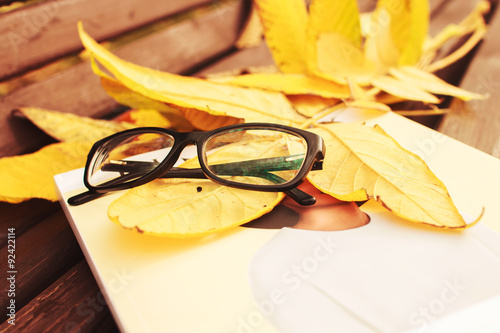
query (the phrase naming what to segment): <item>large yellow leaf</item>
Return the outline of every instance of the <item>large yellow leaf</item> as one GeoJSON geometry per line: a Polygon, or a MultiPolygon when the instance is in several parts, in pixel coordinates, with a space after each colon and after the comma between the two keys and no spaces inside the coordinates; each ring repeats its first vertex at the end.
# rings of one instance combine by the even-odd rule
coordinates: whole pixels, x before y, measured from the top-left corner
{"type": "Polygon", "coordinates": [[[116,121],[124,121],[137,126],[138,127],[154,127],[171,128],[173,124],[158,111],[150,109],[140,109],[138,110],[130,110],[113,119],[116,121]]]}
{"type": "Polygon", "coordinates": [[[373,13],[370,26],[367,30],[367,38],[365,46],[365,50],[367,58],[386,67],[390,67],[400,65],[412,65],[416,64],[422,54],[423,44],[427,36],[429,21],[429,6],[428,1],[414,0],[403,1],[383,0],[379,0],[376,9],[373,13]]]}
{"type": "Polygon", "coordinates": [[[453,96],[460,98],[467,101],[473,99],[482,99],[487,98],[487,96],[467,91],[449,84],[430,73],[421,70],[415,67],[406,67],[391,68],[390,73],[400,81],[410,84],[424,90],[432,93],[453,96]]]}
{"type": "Polygon", "coordinates": [[[311,95],[289,95],[288,98],[299,113],[307,117],[312,117],[325,109],[333,106],[339,104],[340,100],[333,98],[324,98],[319,96],[311,95]]]}
{"type": "Polygon", "coordinates": [[[243,30],[238,39],[235,43],[235,46],[240,49],[251,48],[256,47],[262,43],[263,32],[264,34],[262,23],[256,8],[253,5],[251,11],[243,29],[243,30]]]}
{"type": "MultiPolygon", "coordinates": [[[[106,91],[116,100],[120,103],[135,108],[148,108],[163,113],[170,124],[162,126],[150,124],[146,125],[143,120],[142,125],[136,124],[139,126],[151,126],[168,127],[180,131],[191,131],[196,128],[202,130],[210,130],[224,126],[243,122],[243,120],[237,118],[225,116],[218,116],[205,112],[194,109],[178,107],[174,108],[165,103],[148,98],[129,89],[115,79],[102,76],[101,82],[106,91]]],[[[136,114],[137,117],[142,116],[141,114],[136,114]]],[[[131,123],[137,123],[131,119],[131,123]]],[[[153,119],[148,120],[151,123],[153,119]]]]}
{"type": "Polygon", "coordinates": [[[391,111],[390,107],[385,104],[376,101],[358,100],[355,100],[351,101],[346,101],[344,102],[346,106],[346,107],[350,108],[359,109],[370,111],[374,111],[378,113],[379,116],[381,112],[382,113],[390,112],[391,111]]]}
{"type": "Polygon", "coordinates": [[[95,142],[102,138],[123,130],[135,127],[133,124],[121,123],[78,116],[74,114],[29,107],[16,109],[23,114],[41,129],[54,138],[60,141],[69,141],[76,142],[80,141],[95,142]]]}
{"type": "Polygon", "coordinates": [[[306,32],[306,28],[308,16],[306,6],[304,0],[254,0],[263,25],[266,42],[270,49],[274,60],[281,72],[286,73],[306,73],[306,55],[305,50],[306,32]]]}
{"type": "Polygon", "coordinates": [[[162,102],[146,97],[131,90],[116,80],[108,77],[102,76],[101,79],[101,84],[108,94],[119,103],[130,107],[134,109],[147,109],[156,110],[164,114],[171,124],[168,126],[176,129],[188,131],[192,129],[192,127],[186,119],[181,111],[169,106],[162,102]]]}
{"type": "Polygon", "coordinates": [[[124,85],[131,90],[152,99],[160,101],[183,108],[195,109],[219,116],[228,116],[245,119],[246,122],[259,121],[295,125],[301,122],[302,118],[292,107],[283,94],[253,89],[230,86],[192,77],[186,77],[142,67],[125,61],[117,57],[101,46],[86,33],[80,22],[79,27],[80,38],[87,50],[111,73],[124,85]]]}
{"type": "Polygon", "coordinates": [[[269,212],[284,198],[284,194],[275,192],[264,192],[243,190],[222,186],[208,180],[198,180],[172,179],[164,180],[154,181],[128,191],[109,206],[108,215],[112,221],[126,228],[138,230],[138,232],[168,237],[198,237],[244,224],[269,212]]]}
{"type": "MultiPolygon", "coordinates": [[[[366,39],[364,47],[364,51],[366,59],[378,65],[379,69],[382,74],[386,68],[397,65],[398,59],[400,54],[398,49],[397,42],[393,39],[391,26],[395,18],[391,17],[391,12],[381,5],[383,1],[380,1],[375,11],[373,12],[370,20],[368,26],[363,28],[366,32],[366,39]]],[[[404,26],[402,31],[400,31],[400,36],[404,35],[408,38],[408,26],[404,26]]],[[[393,3],[401,4],[401,1],[394,1],[393,3]]],[[[409,19],[407,15],[402,15],[405,19],[409,19]]]]}
{"type": "Polygon", "coordinates": [[[356,0],[314,0],[310,6],[310,15],[307,28],[309,33],[314,35],[324,33],[335,33],[344,36],[355,48],[360,48],[362,43],[361,29],[358,6],[356,0]]]}
{"type": "Polygon", "coordinates": [[[302,74],[265,73],[260,74],[253,74],[241,75],[227,82],[227,83],[240,86],[281,92],[287,95],[297,95],[310,94],[320,96],[326,98],[337,98],[341,99],[350,97],[350,92],[347,86],[339,84],[319,78],[302,74]]]}
{"type": "Polygon", "coordinates": [[[195,128],[206,131],[230,125],[242,123],[244,122],[244,119],[227,116],[222,116],[212,115],[212,114],[194,109],[187,108],[183,108],[182,111],[184,116],[195,128]]]}
{"type": "Polygon", "coordinates": [[[25,155],[10,157],[5,157],[0,159],[0,173],[2,177],[0,184],[0,201],[6,201],[12,203],[18,203],[33,198],[40,198],[53,201],[57,201],[57,196],[53,179],[54,175],[82,167],[85,165],[87,155],[92,143],[74,142],[64,142],[49,145],[34,153],[25,155]]]}
{"type": "Polygon", "coordinates": [[[317,0],[312,2],[307,28],[307,35],[306,44],[308,69],[313,74],[341,84],[347,84],[348,78],[359,84],[368,85],[376,69],[373,63],[366,61],[362,48],[359,14],[356,0],[317,0]]]}
{"type": "Polygon", "coordinates": [[[372,80],[372,85],[394,96],[400,97],[407,100],[415,100],[430,103],[436,104],[440,102],[440,101],[437,97],[414,85],[410,83],[406,83],[388,76],[380,76],[372,80]]]}
{"type": "MultiPolygon", "coordinates": [[[[415,65],[421,57],[423,50],[423,46],[428,34],[430,14],[429,9],[429,1],[413,0],[408,1],[406,6],[409,6],[410,18],[411,23],[409,36],[400,52],[400,56],[398,60],[398,64],[403,66],[406,65],[415,65]]],[[[398,34],[395,30],[399,27],[393,27],[393,34],[398,34]]],[[[401,21],[401,17],[397,16],[398,21],[401,21]]],[[[408,24],[408,22],[402,22],[402,24],[408,24]]]]}
{"type": "Polygon", "coordinates": [[[308,179],[321,190],[342,200],[351,201],[360,201],[372,198],[378,201],[394,213],[408,220],[428,224],[439,227],[456,228],[465,228],[466,224],[454,205],[444,185],[431,171],[420,157],[405,150],[379,127],[372,127],[360,125],[336,123],[322,126],[311,130],[325,138],[327,152],[322,171],[314,171],[309,174],[308,179]]]}

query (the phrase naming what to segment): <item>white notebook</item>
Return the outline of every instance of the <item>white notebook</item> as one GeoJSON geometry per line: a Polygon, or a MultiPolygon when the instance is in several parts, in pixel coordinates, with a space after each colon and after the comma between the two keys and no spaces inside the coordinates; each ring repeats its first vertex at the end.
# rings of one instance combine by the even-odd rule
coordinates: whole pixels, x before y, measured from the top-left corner
{"type": "MultiPolygon", "coordinates": [[[[97,281],[121,330],[125,332],[278,332],[280,325],[262,307],[262,301],[255,292],[255,281],[252,269],[259,252],[277,237],[290,230],[238,228],[201,239],[184,240],[151,237],[125,230],[109,221],[106,213],[109,203],[121,194],[115,193],[104,196],[99,199],[77,207],[67,205],[66,199],[85,190],[82,180],[83,168],[55,176],[61,204],[97,281]]],[[[476,217],[484,207],[485,211],[482,221],[478,226],[468,230],[494,237],[500,232],[500,173],[500,160],[463,144],[400,116],[391,113],[369,119],[363,114],[361,118],[371,124],[377,123],[404,147],[421,155],[433,171],[447,186],[456,205],[463,214],[476,217]]],[[[497,292],[492,290],[490,298],[482,296],[472,297],[471,306],[447,306],[438,319],[426,322],[426,332],[444,331],[438,325],[448,325],[462,322],[454,332],[478,332],[474,330],[467,331],[467,323],[476,323],[480,315],[484,316],[492,309],[498,309],[498,301],[493,298],[497,292]]],[[[372,216],[372,223],[380,218],[389,223],[399,223],[407,227],[409,222],[402,221],[382,210],[378,205],[370,203],[361,208],[372,216]]],[[[487,324],[487,318],[482,318],[485,325],[484,332],[494,332],[499,322],[487,324]]],[[[445,289],[448,284],[459,283],[451,279],[441,279],[438,288],[445,289]]],[[[280,218],[278,213],[271,212],[265,219],[275,219],[280,218]]],[[[415,227],[416,233],[429,232],[427,227],[415,227]]],[[[409,324],[408,328],[418,332],[423,327],[409,324]]],[[[322,309],[316,304],[309,304],[311,309],[322,309]]],[[[367,232],[376,224],[365,226],[367,232]]],[[[374,331],[385,328],[374,325],[374,331]]],[[[351,117],[356,115],[345,113],[343,117],[351,117]]],[[[437,308],[440,304],[435,300],[433,306],[437,308]]]]}

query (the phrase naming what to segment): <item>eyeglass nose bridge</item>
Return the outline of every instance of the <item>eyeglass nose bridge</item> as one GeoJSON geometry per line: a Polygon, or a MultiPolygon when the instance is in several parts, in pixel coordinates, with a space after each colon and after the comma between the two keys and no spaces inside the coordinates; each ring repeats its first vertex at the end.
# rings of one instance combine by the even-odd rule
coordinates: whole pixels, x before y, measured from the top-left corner
{"type": "Polygon", "coordinates": [[[160,166],[161,171],[158,176],[164,175],[166,173],[178,162],[182,154],[188,146],[192,145],[196,147],[196,152],[200,161],[201,159],[200,155],[201,153],[201,148],[203,144],[203,133],[199,132],[178,132],[174,137],[174,144],[171,150],[164,160],[164,164],[160,166]]]}

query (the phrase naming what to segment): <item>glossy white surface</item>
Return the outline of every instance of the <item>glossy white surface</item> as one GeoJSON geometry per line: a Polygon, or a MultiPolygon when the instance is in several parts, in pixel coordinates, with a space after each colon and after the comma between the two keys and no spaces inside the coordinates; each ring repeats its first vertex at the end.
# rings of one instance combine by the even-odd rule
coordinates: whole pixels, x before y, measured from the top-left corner
{"type": "MultiPolygon", "coordinates": [[[[144,236],[133,231],[125,230],[109,221],[106,213],[109,203],[121,194],[115,193],[78,207],[66,205],[67,198],[83,191],[82,174],[84,170],[79,169],[55,177],[62,205],[83,251],[121,329],[128,332],[273,332],[273,328],[258,311],[250,291],[248,280],[249,263],[257,251],[269,241],[279,230],[270,230],[239,228],[199,240],[166,239],[144,236]]],[[[500,233],[500,194],[500,160],[492,157],[395,114],[386,114],[372,118],[362,115],[358,120],[364,119],[370,124],[378,123],[404,147],[419,154],[448,188],[457,206],[462,213],[475,217],[485,208],[483,223],[500,233]]],[[[348,111],[343,117],[353,117],[348,111]]]]}

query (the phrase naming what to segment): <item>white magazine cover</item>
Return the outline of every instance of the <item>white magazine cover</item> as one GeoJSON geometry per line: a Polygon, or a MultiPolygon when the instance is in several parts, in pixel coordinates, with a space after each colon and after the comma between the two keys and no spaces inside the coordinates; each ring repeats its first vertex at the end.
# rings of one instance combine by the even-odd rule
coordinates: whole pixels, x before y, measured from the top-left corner
{"type": "Polygon", "coordinates": [[[269,229],[240,227],[200,239],[174,239],[146,236],[120,227],[108,220],[107,206],[122,193],[113,193],[80,206],[69,206],[66,201],[70,196],[83,192],[83,169],[75,170],[55,177],[62,205],[88,262],[120,329],[125,332],[317,332],[325,331],[392,332],[497,332],[500,328],[496,309],[500,309],[500,283],[500,253],[499,160],[407,119],[391,113],[375,117],[345,113],[341,116],[378,124],[404,147],[420,155],[447,187],[460,212],[467,216],[476,217],[485,209],[481,223],[464,231],[442,231],[401,220],[375,203],[369,202],[360,208],[371,217],[370,223],[360,228],[327,233],[289,228],[300,217],[281,206],[260,219],[259,224],[287,225],[278,229],[269,229]]]}

